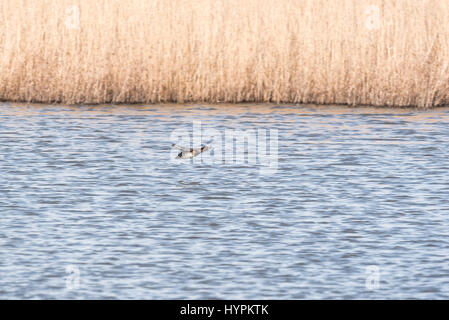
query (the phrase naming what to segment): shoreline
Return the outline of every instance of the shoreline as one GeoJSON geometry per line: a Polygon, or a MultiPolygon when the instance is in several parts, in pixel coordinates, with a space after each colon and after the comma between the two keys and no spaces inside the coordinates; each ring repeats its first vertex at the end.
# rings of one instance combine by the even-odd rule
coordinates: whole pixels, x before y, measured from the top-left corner
{"type": "MultiPolygon", "coordinates": [[[[162,103],[154,104],[134,103],[124,104],[126,103],[112,104],[105,103],[101,104],[75,104],[22,102],[0,101],[0,116],[6,114],[13,114],[21,109],[20,113],[24,113],[28,115],[33,115],[33,109],[39,110],[50,108],[55,108],[49,113],[56,114],[69,110],[78,111],[88,110],[93,111],[120,112],[120,110],[134,110],[138,113],[157,110],[164,113],[170,113],[185,112],[191,109],[198,110],[204,109],[206,113],[213,111],[220,113],[241,114],[248,112],[261,112],[267,114],[271,114],[279,112],[301,112],[312,113],[319,112],[327,114],[338,114],[342,113],[349,114],[381,113],[402,114],[412,112],[423,113],[436,113],[449,111],[449,105],[439,106],[429,108],[376,106],[370,105],[353,106],[341,104],[304,104],[282,103],[250,103],[246,102],[236,103],[197,103],[193,102],[179,103],[162,103]]],[[[43,114],[40,110],[38,115],[43,114]]]]}

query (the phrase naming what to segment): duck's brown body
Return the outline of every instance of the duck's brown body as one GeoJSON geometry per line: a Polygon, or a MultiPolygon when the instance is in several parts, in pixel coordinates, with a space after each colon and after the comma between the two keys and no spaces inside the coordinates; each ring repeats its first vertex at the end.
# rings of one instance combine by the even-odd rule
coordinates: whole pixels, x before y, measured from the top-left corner
{"type": "Polygon", "coordinates": [[[211,147],[205,146],[200,147],[202,148],[195,148],[197,149],[191,148],[190,149],[181,147],[175,144],[173,144],[172,147],[182,150],[183,151],[178,154],[177,158],[185,159],[189,159],[194,157],[200,154],[205,151],[209,150],[210,148],[211,147]]]}

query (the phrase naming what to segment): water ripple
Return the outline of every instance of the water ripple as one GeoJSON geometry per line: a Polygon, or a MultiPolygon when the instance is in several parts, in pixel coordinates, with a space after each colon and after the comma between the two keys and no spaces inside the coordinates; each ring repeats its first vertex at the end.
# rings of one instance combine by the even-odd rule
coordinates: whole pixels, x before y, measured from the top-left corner
{"type": "Polygon", "coordinates": [[[449,172],[449,109],[428,111],[333,107],[256,105],[252,106],[147,106],[87,107],[16,105],[0,105],[0,298],[136,299],[219,298],[250,299],[361,298],[449,298],[449,172]],[[190,130],[195,119],[222,132],[226,129],[279,129],[278,169],[274,174],[260,175],[259,167],[251,164],[209,164],[189,162],[175,164],[170,161],[170,133],[179,128],[190,130]],[[367,266],[379,267],[379,287],[372,290],[366,286],[367,266]],[[79,288],[67,287],[68,265],[79,269],[79,288]]]}

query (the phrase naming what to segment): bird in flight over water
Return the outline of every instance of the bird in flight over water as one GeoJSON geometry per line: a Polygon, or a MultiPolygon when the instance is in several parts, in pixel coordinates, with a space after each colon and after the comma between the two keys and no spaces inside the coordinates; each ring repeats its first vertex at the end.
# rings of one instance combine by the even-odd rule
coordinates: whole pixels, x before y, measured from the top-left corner
{"type": "Polygon", "coordinates": [[[202,152],[210,150],[211,148],[212,147],[203,145],[199,148],[186,148],[179,146],[175,144],[172,144],[172,148],[176,148],[181,150],[182,151],[178,154],[177,158],[185,159],[189,159],[194,157],[202,153],[202,152]]]}

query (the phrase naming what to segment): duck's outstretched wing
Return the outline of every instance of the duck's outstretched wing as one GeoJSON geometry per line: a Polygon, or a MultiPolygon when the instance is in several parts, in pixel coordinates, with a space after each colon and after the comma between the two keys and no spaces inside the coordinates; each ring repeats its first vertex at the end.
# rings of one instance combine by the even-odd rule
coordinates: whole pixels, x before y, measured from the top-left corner
{"type": "Polygon", "coordinates": [[[176,144],[172,144],[172,148],[176,148],[184,152],[190,152],[193,150],[190,148],[185,148],[180,146],[176,144]]]}
{"type": "Polygon", "coordinates": [[[203,152],[213,149],[212,148],[212,146],[210,145],[202,145],[200,149],[202,153],[203,152]]]}

